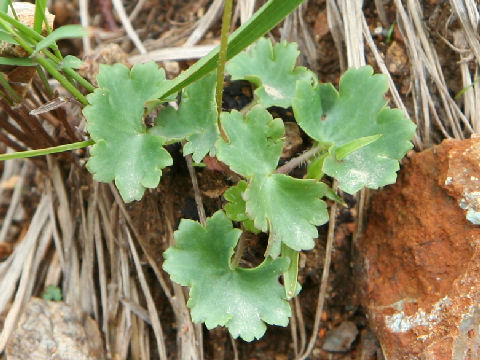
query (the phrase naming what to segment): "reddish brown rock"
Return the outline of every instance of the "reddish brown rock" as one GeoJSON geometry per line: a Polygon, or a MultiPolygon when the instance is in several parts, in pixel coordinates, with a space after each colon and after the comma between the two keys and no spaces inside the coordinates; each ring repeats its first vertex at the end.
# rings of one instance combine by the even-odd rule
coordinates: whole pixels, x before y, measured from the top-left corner
{"type": "Polygon", "coordinates": [[[363,304],[367,311],[372,329],[376,332],[388,360],[407,359],[443,360],[452,359],[458,360],[480,359],[480,226],[473,224],[479,222],[480,174],[480,139],[461,140],[449,140],[431,149],[411,156],[401,170],[397,184],[390,186],[375,194],[370,204],[366,232],[359,242],[360,276],[360,291],[363,304]]]}

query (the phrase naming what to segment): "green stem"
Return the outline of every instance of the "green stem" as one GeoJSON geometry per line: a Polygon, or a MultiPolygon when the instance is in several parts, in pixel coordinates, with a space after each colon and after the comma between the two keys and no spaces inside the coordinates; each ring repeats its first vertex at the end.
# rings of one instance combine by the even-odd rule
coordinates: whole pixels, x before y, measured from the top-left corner
{"type": "Polygon", "coordinates": [[[10,8],[15,19],[18,20],[18,18],[17,14],[13,5],[13,1],[12,0],[8,0],[10,8]]]}
{"type": "Polygon", "coordinates": [[[0,73],[0,85],[2,85],[5,90],[10,97],[12,98],[15,103],[17,103],[21,102],[22,99],[21,98],[17,93],[11,86],[8,81],[2,73],[0,73]]]}
{"type": "Polygon", "coordinates": [[[226,140],[227,139],[220,122],[220,115],[222,111],[223,86],[224,78],[224,74],[225,64],[227,57],[228,39],[230,28],[232,14],[233,4],[233,0],[225,0],[222,22],[221,37],[221,43],[218,57],[217,70],[217,76],[216,97],[218,117],[218,125],[223,138],[226,140]]]}
{"type": "Polygon", "coordinates": [[[41,65],[56,79],[61,83],[63,87],[73,95],[79,101],[84,105],[88,105],[88,101],[84,95],[64,76],[61,74],[49,60],[41,56],[36,55],[33,60],[37,62],[41,65]]]}
{"type": "Polygon", "coordinates": [[[2,14],[0,11],[0,24],[5,30],[11,34],[14,39],[18,42],[18,44],[22,46],[29,54],[30,55],[33,51],[29,44],[20,36],[9,26],[8,22],[2,19],[2,14]]]}
{"type": "Polygon", "coordinates": [[[32,29],[25,25],[19,21],[14,19],[5,13],[1,12],[0,13],[0,19],[4,20],[12,25],[21,32],[38,41],[41,41],[44,37],[37,33],[32,29]]]}
{"type": "Polygon", "coordinates": [[[54,95],[54,93],[49,83],[46,75],[45,72],[41,66],[37,66],[37,72],[47,92],[49,99],[52,99],[54,95]]]}
{"type": "MultiPolygon", "coordinates": [[[[24,34],[24,36],[28,37],[38,42],[44,39],[44,37],[36,32],[32,29],[18,21],[12,18],[4,13],[0,12],[0,23],[30,55],[33,53],[34,49],[20,36],[9,26],[6,23],[13,25],[18,31],[24,34]]],[[[64,72],[75,80],[86,89],[90,92],[94,91],[95,87],[71,68],[64,68],[64,72]]],[[[56,64],[58,64],[63,58],[56,48],[54,50],[58,56],[56,56],[46,49],[41,52],[56,64]]],[[[68,90],[62,82],[63,81],[69,81],[66,79],[61,81],[52,74],[57,80],[61,82],[64,87],[68,90]]],[[[81,101],[76,95],[71,93],[81,101]]]]}
{"type": "Polygon", "coordinates": [[[63,70],[65,73],[75,80],[89,92],[93,92],[96,88],[89,81],[84,78],[74,70],[71,68],[64,67],[63,70]]]}
{"type": "MultiPolygon", "coordinates": [[[[53,64],[51,64],[49,60],[40,55],[35,55],[32,59],[41,65],[56,79],[62,84],[67,91],[68,91],[75,97],[84,105],[88,105],[88,101],[82,93],[64,76],[59,72],[53,64]]],[[[34,51],[32,47],[7,24],[2,18],[1,11],[0,13],[0,25],[5,28],[20,45],[24,48],[27,53],[31,55],[34,51]]],[[[33,30],[31,31],[36,34],[33,30]]]]}
{"type": "MultiPolygon", "coordinates": [[[[94,92],[95,88],[89,81],[84,78],[74,70],[71,68],[66,67],[62,69],[66,74],[76,81],[82,86],[90,92],[94,92]]],[[[60,59],[54,55],[49,51],[45,49],[41,52],[44,54],[52,61],[57,65],[61,62],[61,59],[60,59]]]]}
{"type": "Polygon", "coordinates": [[[86,140],[88,141],[77,142],[58,146],[41,149],[10,153],[0,154],[0,161],[10,160],[13,159],[26,158],[45,155],[62,152],[84,148],[96,143],[92,140],[86,140]]]}
{"type": "Polygon", "coordinates": [[[6,101],[10,107],[14,106],[14,104],[10,98],[8,97],[6,93],[1,90],[0,91],[0,98],[6,101]]]}
{"type": "Polygon", "coordinates": [[[242,233],[239,240],[233,257],[231,261],[231,268],[235,270],[238,266],[247,247],[247,240],[245,236],[245,231],[242,225],[242,233]]]}

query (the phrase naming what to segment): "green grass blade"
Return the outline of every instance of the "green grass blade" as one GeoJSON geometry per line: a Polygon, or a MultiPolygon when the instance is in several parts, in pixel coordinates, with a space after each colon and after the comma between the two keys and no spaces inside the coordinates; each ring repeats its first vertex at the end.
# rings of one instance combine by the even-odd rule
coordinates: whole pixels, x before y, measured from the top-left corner
{"type": "Polygon", "coordinates": [[[45,19],[45,13],[47,2],[47,0],[36,0],[35,5],[34,26],[34,31],[40,34],[41,34],[42,30],[42,25],[45,19]]]}
{"type": "Polygon", "coordinates": [[[23,35],[27,36],[29,38],[39,41],[43,39],[43,38],[44,37],[37,33],[32,29],[25,25],[19,21],[6,14],[7,13],[0,12],[0,19],[1,19],[9,23],[15,28],[23,35]]]}
{"type": "Polygon", "coordinates": [[[74,150],[90,146],[94,144],[94,140],[89,140],[73,143],[52,147],[34,150],[30,150],[26,151],[0,154],[0,161],[33,157],[62,152],[74,150]]]}
{"type": "Polygon", "coordinates": [[[10,44],[13,44],[18,45],[18,42],[9,34],[4,31],[0,31],[0,40],[10,44]]]}
{"type": "MultiPolygon", "coordinates": [[[[290,13],[301,4],[305,0],[269,0],[266,4],[255,13],[250,20],[239,28],[230,36],[227,54],[227,60],[232,58],[279,23],[290,13]]],[[[169,85],[156,95],[157,98],[163,98],[177,92],[191,83],[197,80],[216,68],[218,58],[219,46],[204,57],[172,81],[169,85]]]]}
{"type": "Polygon", "coordinates": [[[35,52],[36,53],[50,46],[54,45],[57,40],[68,38],[79,38],[84,36],[88,34],[88,30],[83,27],[79,25],[65,25],[55,30],[36,45],[35,52]]]}
{"type": "Polygon", "coordinates": [[[454,99],[458,99],[465,94],[466,91],[473,87],[476,83],[480,81],[480,77],[477,77],[471,84],[467,86],[462,89],[455,95],[454,99]]]}
{"type": "Polygon", "coordinates": [[[35,66],[36,64],[35,62],[30,59],[26,58],[14,58],[0,57],[0,65],[4,65],[21,66],[35,66]]]}
{"type": "Polygon", "coordinates": [[[380,139],[384,134],[377,134],[371,136],[361,137],[341,146],[337,150],[336,148],[335,156],[337,160],[341,161],[347,157],[347,156],[356,151],[380,139]]]}

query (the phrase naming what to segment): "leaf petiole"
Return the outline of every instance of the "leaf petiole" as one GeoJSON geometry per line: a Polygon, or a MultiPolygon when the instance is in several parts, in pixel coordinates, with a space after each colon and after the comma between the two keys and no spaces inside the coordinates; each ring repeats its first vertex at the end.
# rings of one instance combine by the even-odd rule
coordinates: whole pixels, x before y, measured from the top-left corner
{"type": "Polygon", "coordinates": [[[228,40],[230,27],[233,8],[233,0],[225,0],[222,22],[221,37],[221,43],[219,52],[218,56],[217,69],[216,99],[217,107],[217,121],[219,130],[222,137],[226,142],[228,140],[223,130],[222,125],[220,120],[220,116],[222,111],[222,102],[223,96],[225,63],[227,59],[228,40]]]}

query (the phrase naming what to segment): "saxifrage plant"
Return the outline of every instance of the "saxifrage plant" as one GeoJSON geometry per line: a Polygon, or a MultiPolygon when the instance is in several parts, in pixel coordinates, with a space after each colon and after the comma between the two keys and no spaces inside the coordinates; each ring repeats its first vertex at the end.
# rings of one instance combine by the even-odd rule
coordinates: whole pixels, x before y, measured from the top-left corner
{"type": "MultiPolygon", "coordinates": [[[[291,312],[288,300],[299,293],[301,287],[297,282],[298,252],[312,249],[318,236],[317,227],[328,222],[326,198],[338,201],[338,196],[322,179],[325,174],[337,180],[341,190],[353,194],[364,187],[376,188],[395,182],[399,161],[412,146],[411,141],[416,126],[398,110],[390,109],[384,96],[389,86],[384,75],[374,75],[371,67],[350,69],[341,77],[338,91],[330,84],[319,84],[316,75],[306,68],[296,66],[298,51],[296,45],[284,42],[274,45],[267,39],[260,39],[249,51],[236,56],[227,65],[226,69],[233,79],[249,80],[255,88],[255,99],[245,110],[222,112],[218,118],[215,92],[217,77],[209,71],[215,68],[215,54],[200,61],[197,68],[172,80],[166,80],[164,71],[153,63],[136,65],[129,69],[123,65],[102,66],[97,78],[99,86],[82,101],[88,105],[83,109],[92,146],[87,167],[97,181],[105,182],[114,181],[125,202],[141,199],[146,189],[158,186],[164,168],[174,163],[165,145],[183,141],[184,155],[191,154],[197,164],[207,155],[213,156],[224,163],[242,179],[225,193],[226,206],[208,218],[204,226],[193,220],[182,220],[175,234],[175,244],[165,252],[163,267],[178,284],[191,287],[189,305],[194,322],[204,322],[209,329],[219,326],[226,326],[233,336],[249,341],[263,336],[267,324],[286,326],[291,312]],[[283,121],[272,117],[268,109],[272,106],[293,108],[294,117],[301,129],[312,139],[313,145],[305,159],[308,164],[306,178],[295,178],[287,174],[284,167],[278,167],[284,141],[285,131],[283,121]],[[236,246],[244,231],[268,233],[269,238],[264,262],[255,268],[241,268],[232,258],[236,246]],[[161,105],[154,126],[148,127],[144,121],[148,111],[161,105]],[[181,99],[177,110],[164,102],[182,88],[181,99]],[[278,281],[283,275],[283,287],[278,281]]],[[[239,52],[229,47],[229,58],[239,52]]],[[[230,43],[236,45],[235,33],[230,43]]]]}
{"type": "Polygon", "coordinates": [[[328,221],[326,197],[332,197],[332,190],[321,180],[324,173],[338,181],[340,189],[352,195],[363,187],[376,188],[395,182],[399,161],[412,146],[411,141],[416,126],[400,112],[387,107],[384,95],[389,86],[384,75],[374,75],[371,66],[348,70],[341,78],[338,91],[330,84],[319,84],[313,72],[295,65],[298,52],[295,44],[280,43],[273,46],[269,40],[261,39],[246,53],[241,53],[227,64],[226,68],[233,78],[250,80],[255,87],[254,104],[250,104],[246,113],[239,111],[223,112],[217,124],[215,93],[216,78],[212,73],[183,89],[178,110],[168,105],[160,110],[153,127],[148,128],[143,124],[144,105],[166,82],[163,71],[153,63],[134,66],[130,71],[122,65],[103,66],[98,77],[99,88],[87,97],[89,104],[84,110],[89,132],[95,141],[87,167],[98,181],[114,181],[125,201],[140,200],[146,188],[153,188],[158,185],[163,168],[173,163],[163,145],[184,141],[184,154],[192,154],[195,161],[200,162],[206,155],[215,156],[243,179],[227,191],[225,210],[219,210],[203,225],[193,220],[182,220],[175,234],[175,245],[165,252],[164,268],[178,284],[191,287],[189,305],[195,322],[205,322],[207,327],[226,326],[234,337],[240,336],[248,342],[263,335],[267,324],[286,325],[290,314],[288,300],[299,291],[296,275],[298,252],[313,249],[318,227],[328,221]],[[307,179],[298,179],[278,171],[278,165],[284,143],[284,125],[282,120],[273,118],[267,109],[271,106],[292,107],[297,124],[314,140],[307,179]],[[231,259],[241,233],[246,230],[269,233],[269,240],[264,262],[258,267],[247,269],[236,266],[231,259]],[[277,279],[284,273],[284,290],[277,279]],[[240,228],[234,228],[234,223],[241,224],[240,228]]]}

